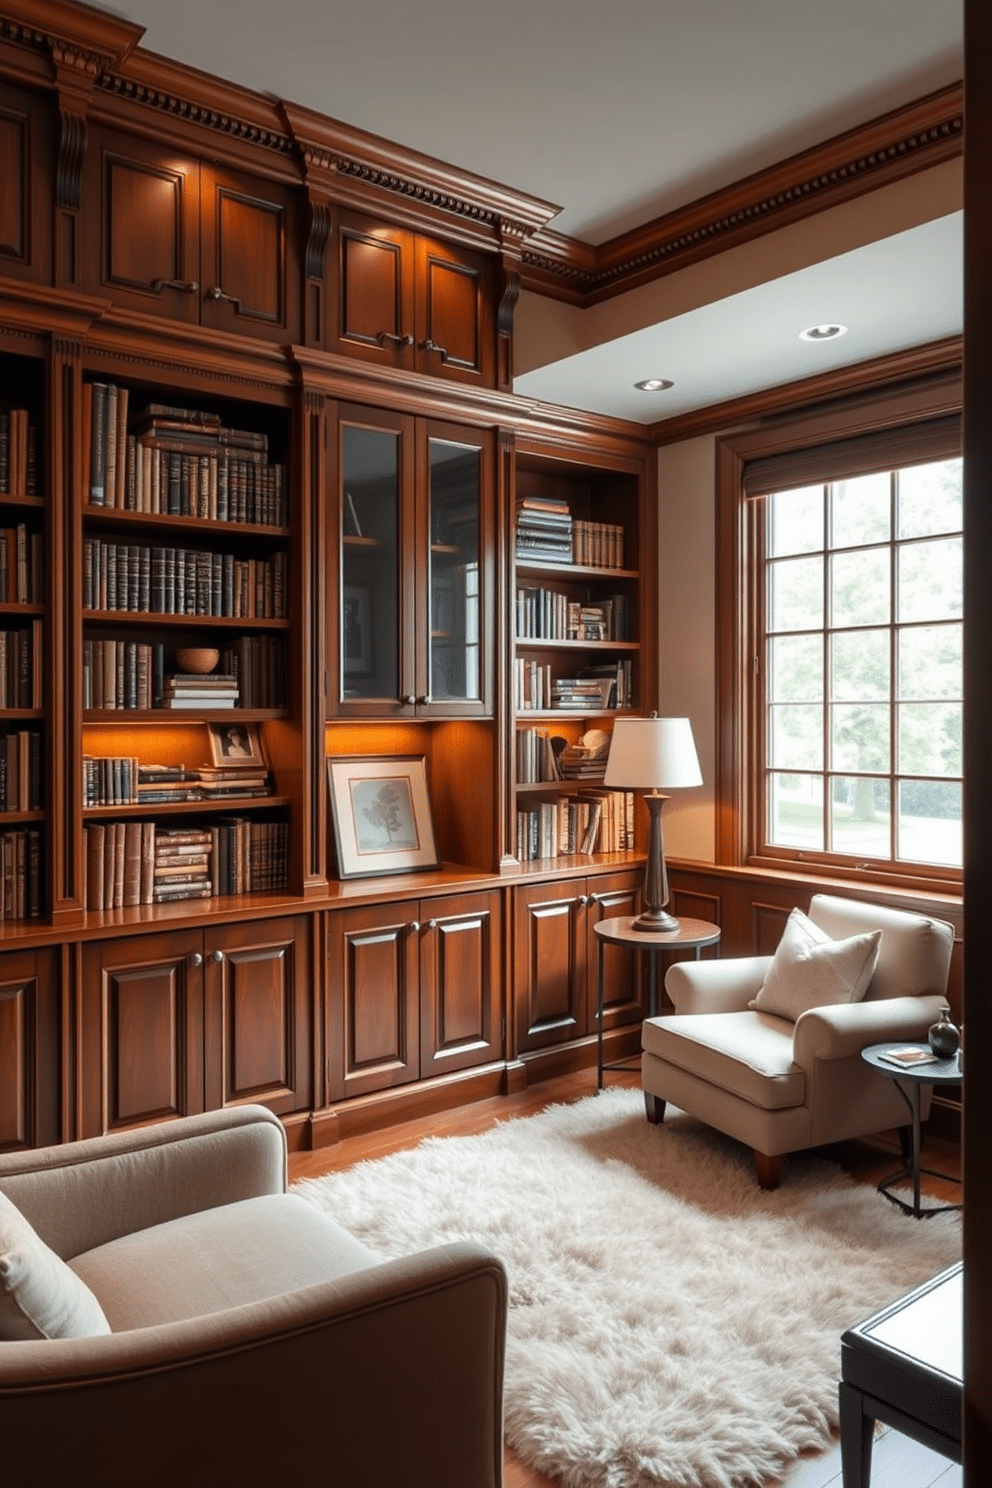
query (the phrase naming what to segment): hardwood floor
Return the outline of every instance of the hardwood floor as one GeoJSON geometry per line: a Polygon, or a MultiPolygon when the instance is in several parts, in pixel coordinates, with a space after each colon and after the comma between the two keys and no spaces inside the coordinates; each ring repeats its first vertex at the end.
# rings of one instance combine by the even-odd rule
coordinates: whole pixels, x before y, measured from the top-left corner
{"type": "MultiPolygon", "coordinates": [[[[547,1081],[510,1096],[494,1098],[357,1137],[346,1138],[328,1149],[290,1154],[290,1181],[344,1169],[359,1161],[374,1159],[417,1145],[426,1136],[454,1136],[481,1133],[500,1121],[535,1114],[550,1104],[574,1101],[595,1093],[595,1070],[590,1069],[547,1081]]],[[[960,1488],[963,1469],[893,1431],[885,1430],[876,1441],[873,1454],[873,1484],[902,1488],[960,1488]]],[[[898,1144],[894,1135],[874,1141],[841,1143],[825,1151],[859,1181],[873,1185],[899,1165],[898,1144]]],[[[828,1452],[801,1459],[780,1485],[766,1484],[763,1488],[841,1488],[840,1446],[836,1444],[828,1452]]],[[[560,1484],[530,1468],[507,1449],[504,1459],[504,1488],[560,1488],[560,1484]]],[[[928,1137],[925,1142],[925,1162],[951,1179],[960,1175],[959,1148],[928,1137]]],[[[960,1195],[955,1183],[925,1178],[924,1193],[930,1200],[957,1202],[960,1195]]],[[[611,1075],[611,1082],[637,1087],[640,1076],[636,1072],[611,1075]]]]}

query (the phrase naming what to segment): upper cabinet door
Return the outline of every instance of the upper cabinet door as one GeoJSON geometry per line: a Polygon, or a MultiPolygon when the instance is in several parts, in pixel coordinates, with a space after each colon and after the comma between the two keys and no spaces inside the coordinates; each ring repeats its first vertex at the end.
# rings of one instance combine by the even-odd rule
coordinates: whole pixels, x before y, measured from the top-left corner
{"type": "Polygon", "coordinates": [[[329,335],[329,349],[368,360],[376,364],[486,386],[494,384],[494,351],[493,270],[487,255],[457,248],[344,210],[338,214],[336,307],[329,335]]]}
{"type": "Polygon", "coordinates": [[[150,142],[104,129],[89,152],[90,196],[100,204],[99,256],[92,254],[84,266],[85,286],[123,306],[172,319],[282,342],[295,340],[298,333],[298,274],[294,256],[294,202],[291,190],[276,183],[223,171],[150,142]]]}
{"type": "Polygon", "coordinates": [[[470,253],[423,237],[417,241],[417,281],[419,289],[416,339],[420,370],[437,375],[490,386],[494,377],[494,360],[491,263],[482,255],[470,253]]]}
{"type": "Polygon", "coordinates": [[[0,160],[2,164],[2,188],[0,192],[0,274],[26,278],[44,282],[50,279],[52,266],[52,180],[50,111],[42,97],[5,85],[0,103],[0,160]]]}
{"type": "Polygon", "coordinates": [[[196,324],[200,312],[199,233],[199,164],[152,143],[106,130],[94,141],[86,159],[91,170],[100,173],[87,196],[100,203],[101,227],[98,241],[94,235],[91,246],[99,246],[99,259],[92,257],[83,264],[86,287],[125,307],[196,324]]]}
{"type": "Polygon", "coordinates": [[[295,254],[289,250],[296,243],[293,228],[294,201],[288,188],[204,166],[201,170],[201,223],[202,323],[216,328],[278,341],[295,340],[298,334],[297,319],[298,278],[295,254]]]}

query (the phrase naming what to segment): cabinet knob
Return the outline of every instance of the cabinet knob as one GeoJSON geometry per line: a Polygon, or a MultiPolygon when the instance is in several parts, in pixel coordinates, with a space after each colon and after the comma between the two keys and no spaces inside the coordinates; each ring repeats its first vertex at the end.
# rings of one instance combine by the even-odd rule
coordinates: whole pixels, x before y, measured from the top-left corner
{"type": "Polygon", "coordinates": [[[157,279],[151,283],[151,290],[159,296],[164,288],[175,289],[190,294],[196,294],[199,290],[199,284],[195,281],[185,281],[174,279],[157,279]]]}
{"type": "Polygon", "coordinates": [[[227,293],[219,287],[215,286],[207,291],[207,298],[217,301],[225,301],[231,303],[234,307],[236,313],[240,313],[242,309],[242,300],[236,296],[227,293]]]}
{"type": "Polygon", "coordinates": [[[430,693],[420,696],[417,700],[417,702],[422,705],[428,705],[432,701],[430,693]]]}
{"type": "Polygon", "coordinates": [[[428,922],[427,928],[432,931],[438,929],[438,921],[432,918],[428,922]]]}
{"type": "Polygon", "coordinates": [[[581,895],[578,899],[578,904],[582,907],[587,907],[590,902],[590,897],[587,895],[581,895]]]}
{"type": "Polygon", "coordinates": [[[400,347],[410,346],[414,344],[414,336],[411,334],[401,335],[383,330],[377,333],[375,339],[380,346],[384,346],[388,342],[400,347]]]}
{"type": "Polygon", "coordinates": [[[412,695],[407,695],[403,698],[403,702],[409,706],[414,706],[417,701],[416,696],[412,695]]]}
{"type": "Polygon", "coordinates": [[[420,345],[420,349],[427,352],[432,352],[438,355],[443,363],[448,357],[447,349],[437,343],[431,338],[426,338],[420,345]]]}
{"type": "Polygon", "coordinates": [[[220,950],[214,950],[211,954],[210,958],[213,963],[222,963],[224,959],[224,953],[220,950]]]}
{"type": "Polygon", "coordinates": [[[191,967],[196,968],[202,965],[203,959],[202,955],[199,953],[192,953],[188,959],[188,963],[191,967]]]}
{"type": "Polygon", "coordinates": [[[419,921],[412,921],[409,926],[409,931],[411,935],[416,934],[420,932],[421,926],[419,921]]]}

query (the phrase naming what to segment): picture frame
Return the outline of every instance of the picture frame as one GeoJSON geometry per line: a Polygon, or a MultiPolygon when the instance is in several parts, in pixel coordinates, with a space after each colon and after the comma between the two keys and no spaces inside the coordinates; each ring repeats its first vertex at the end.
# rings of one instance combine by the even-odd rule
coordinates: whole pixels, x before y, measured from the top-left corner
{"type": "Polygon", "coordinates": [[[371,676],[374,671],[374,642],[372,588],[371,584],[361,583],[344,583],[342,593],[341,620],[341,642],[342,668],[345,676],[371,676]]]}
{"type": "Polygon", "coordinates": [[[328,757],[327,766],[331,812],[339,877],[354,878],[423,870],[439,866],[426,774],[426,760],[424,756],[328,757]]]}
{"type": "Polygon", "coordinates": [[[259,729],[256,723],[232,721],[207,723],[212,763],[215,768],[245,769],[250,768],[266,768],[266,762],[259,729]]]}

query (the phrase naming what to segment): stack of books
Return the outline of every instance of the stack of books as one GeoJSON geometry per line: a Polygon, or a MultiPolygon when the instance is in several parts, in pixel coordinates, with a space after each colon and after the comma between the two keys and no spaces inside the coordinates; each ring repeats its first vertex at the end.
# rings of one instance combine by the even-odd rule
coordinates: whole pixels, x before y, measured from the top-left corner
{"type": "Polygon", "coordinates": [[[168,710],[192,709],[199,710],[236,708],[239,700],[239,687],[236,677],[229,673],[211,673],[207,674],[179,673],[167,675],[164,679],[161,706],[168,710]]]}
{"type": "Polygon", "coordinates": [[[210,897],[213,891],[211,870],[212,848],[212,835],[210,829],[180,828],[165,831],[155,827],[152,902],[169,902],[210,897]]]}
{"type": "Polygon", "coordinates": [[[200,799],[223,799],[229,797],[260,796],[271,794],[271,783],[269,771],[264,767],[257,767],[247,764],[242,768],[229,766],[213,767],[201,767],[197,772],[199,784],[200,799]]]}
{"type": "Polygon", "coordinates": [[[595,677],[578,676],[557,678],[552,681],[550,708],[584,713],[600,711],[611,707],[612,685],[608,679],[605,683],[595,677]]]}
{"type": "Polygon", "coordinates": [[[602,730],[591,730],[584,734],[577,744],[571,745],[560,753],[557,762],[562,779],[602,779],[605,774],[611,743],[611,734],[602,730]]]}
{"type": "Polygon", "coordinates": [[[566,564],[572,562],[573,547],[571,511],[566,502],[554,498],[527,497],[518,499],[516,517],[516,556],[523,561],[546,561],[566,564]]]}
{"type": "Polygon", "coordinates": [[[199,787],[199,771],[187,769],[184,765],[169,766],[158,764],[138,765],[137,799],[140,804],[199,800],[203,797],[199,787]]]}

